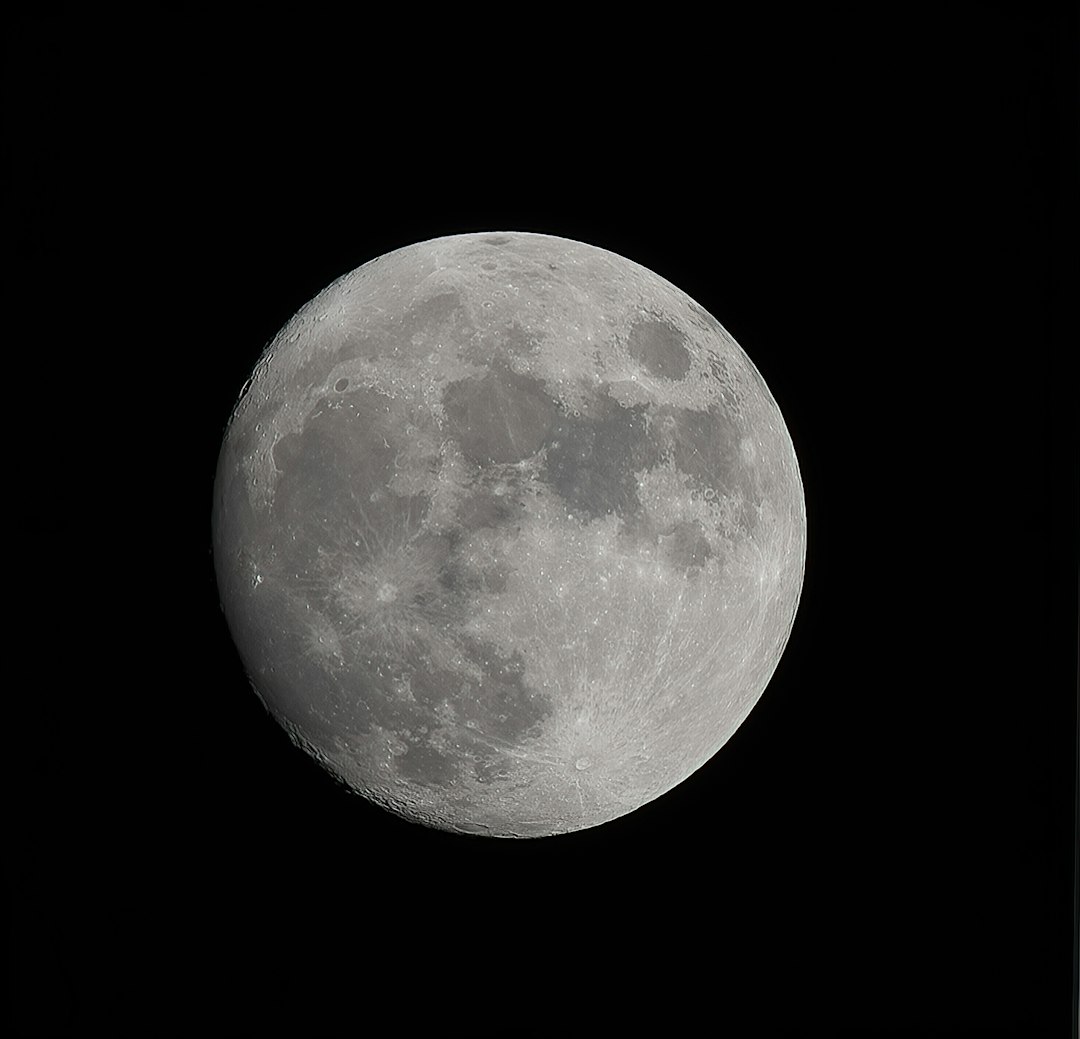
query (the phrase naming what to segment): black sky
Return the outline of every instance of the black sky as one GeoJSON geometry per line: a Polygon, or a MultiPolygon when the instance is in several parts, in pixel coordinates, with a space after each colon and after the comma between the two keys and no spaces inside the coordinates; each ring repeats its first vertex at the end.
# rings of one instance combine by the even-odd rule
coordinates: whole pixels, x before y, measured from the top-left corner
{"type": "Polygon", "coordinates": [[[18,1034],[186,1035],[392,1027],[403,1035],[803,1034],[823,1029],[933,1036],[1001,1026],[1026,1035],[1067,1035],[1075,1002],[1076,548],[1077,20],[1034,6],[968,2],[921,14],[874,5],[702,21],[661,9],[600,30],[582,12],[394,13],[378,23],[311,12],[102,18],[64,12],[13,18],[6,59],[8,299],[13,608],[21,622],[10,649],[13,862],[8,969],[18,1034]],[[806,584],[792,639],[767,693],[720,755],[673,792],[617,822],[575,835],[523,843],[453,837],[407,824],[347,794],[290,744],[249,691],[218,609],[208,544],[215,453],[232,403],[261,350],[290,315],[334,278],[393,248],[445,234],[483,229],[540,231],[600,245],[655,270],[714,313],[751,356],[782,408],[800,460],[810,517],[806,584]]]}

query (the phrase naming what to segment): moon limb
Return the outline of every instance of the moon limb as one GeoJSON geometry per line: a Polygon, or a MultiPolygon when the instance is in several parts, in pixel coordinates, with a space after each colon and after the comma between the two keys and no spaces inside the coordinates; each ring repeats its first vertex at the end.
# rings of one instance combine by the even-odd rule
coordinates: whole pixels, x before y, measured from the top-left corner
{"type": "Polygon", "coordinates": [[[215,493],[214,540],[223,605],[246,668],[264,700],[320,761],[358,792],[415,821],[470,832],[526,836],[564,832],[616,818],[672,788],[711,757],[735,730],[764,690],[784,648],[797,609],[805,555],[805,509],[796,457],[778,408],[750,360],[705,310],[652,272],[601,249],[548,236],[511,232],[454,236],[400,249],[337,280],[295,316],[269,346],[234,411],[222,448],[215,493]]]}

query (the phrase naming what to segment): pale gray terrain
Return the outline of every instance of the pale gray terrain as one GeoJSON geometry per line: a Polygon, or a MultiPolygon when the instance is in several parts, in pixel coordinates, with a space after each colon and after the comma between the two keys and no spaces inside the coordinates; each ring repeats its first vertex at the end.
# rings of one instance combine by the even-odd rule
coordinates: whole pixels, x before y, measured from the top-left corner
{"type": "Polygon", "coordinates": [[[798,465],[781,413],[756,369],[718,322],[673,285],[637,264],[595,247],[543,235],[510,232],[453,236],[411,246],[376,259],[334,283],[299,312],[270,344],[235,408],[220,454],[213,515],[215,559],[227,620],[255,689],[293,738],[356,791],[415,821],[453,830],[502,836],[540,836],[592,826],[629,812],[675,786],[717,752],[761,696],[787,642],[802,585],[807,525],[798,465]]]}

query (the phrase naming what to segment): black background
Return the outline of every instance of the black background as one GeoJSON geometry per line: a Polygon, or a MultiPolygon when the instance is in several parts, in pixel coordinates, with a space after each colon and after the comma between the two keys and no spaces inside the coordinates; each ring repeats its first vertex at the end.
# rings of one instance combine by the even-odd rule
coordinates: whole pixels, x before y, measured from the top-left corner
{"type": "Polygon", "coordinates": [[[520,1035],[766,1035],[854,1029],[864,1033],[1073,1035],[1076,698],[1076,20],[1030,3],[797,9],[707,21],[672,8],[411,10],[352,15],[312,10],[109,17],[57,12],[12,19],[5,76],[7,279],[10,606],[19,620],[9,652],[11,844],[9,1000],[20,1034],[291,1034],[520,1035]],[[810,518],[806,583],[792,638],[766,694],[723,751],[677,789],[617,822],[573,835],[524,843],[455,837],[405,823],[347,793],[288,742],[249,691],[218,608],[208,543],[215,454],[232,404],[262,348],[291,314],[334,278],[393,248],[456,231],[519,229],[583,239],[637,261],[682,288],[718,318],[752,357],[781,406],[800,460],[810,518]]]}

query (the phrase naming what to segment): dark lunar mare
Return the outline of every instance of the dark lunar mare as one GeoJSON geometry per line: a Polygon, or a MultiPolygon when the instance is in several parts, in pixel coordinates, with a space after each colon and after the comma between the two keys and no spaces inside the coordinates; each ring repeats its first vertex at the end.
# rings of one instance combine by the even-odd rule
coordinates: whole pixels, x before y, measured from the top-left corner
{"type": "Polygon", "coordinates": [[[646,408],[642,405],[625,408],[604,391],[596,395],[586,415],[579,417],[562,414],[552,428],[545,445],[547,449],[545,479],[576,514],[588,521],[614,513],[622,520],[631,520],[640,510],[635,472],[654,465],[658,457],[647,435],[646,408]]]}
{"type": "MultiPolygon", "coordinates": [[[[422,529],[430,497],[398,495],[390,489],[405,427],[432,421],[398,401],[369,389],[354,389],[335,399],[320,399],[300,431],[281,438],[272,453],[278,478],[273,505],[258,540],[275,548],[255,585],[251,562],[243,608],[230,612],[249,666],[267,692],[276,713],[328,750],[335,736],[371,733],[374,727],[405,735],[407,749],[395,759],[395,769],[413,782],[439,785],[455,782],[462,749],[482,782],[496,781],[508,771],[499,761],[503,748],[515,746],[551,712],[550,700],[525,684],[521,654],[501,655],[495,646],[456,632],[478,594],[497,594],[505,588],[507,569],[465,567],[454,551],[474,528],[512,526],[526,508],[518,489],[496,496],[482,473],[474,477],[451,530],[434,537],[422,529]],[[335,577],[348,566],[359,570],[360,590],[376,596],[370,612],[354,611],[335,597],[335,577]],[[342,640],[332,667],[310,652],[311,631],[304,622],[313,609],[342,640]],[[408,599],[378,604],[378,587],[364,585],[365,567],[380,568],[408,599]],[[455,745],[445,751],[431,743],[434,734],[445,740],[449,730],[455,745]],[[439,662],[452,650],[460,656],[458,668],[439,662]],[[440,704],[452,704],[453,721],[438,717],[440,704]]],[[[530,412],[511,408],[501,420],[522,429],[517,442],[529,437],[530,412]]],[[[554,414],[554,403],[529,387],[533,402],[554,414]]],[[[511,383],[524,394],[524,380],[511,383]]]]}
{"type": "Polygon", "coordinates": [[[479,595],[504,591],[509,569],[465,567],[455,548],[481,526],[510,531],[528,508],[514,464],[543,453],[542,480],[583,523],[614,514],[634,539],[659,545],[664,559],[681,574],[701,566],[714,554],[701,524],[689,520],[658,531],[643,522],[635,474],[670,458],[696,489],[729,493],[738,487],[751,503],[754,489],[736,450],[741,430],[718,408],[706,413],[667,406],[622,406],[601,385],[582,414],[572,415],[549,395],[541,381],[496,363],[483,376],[449,383],[443,397],[448,427],[438,432],[429,416],[370,388],[348,388],[318,401],[300,431],[280,438],[272,454],[278,475],[273,506],[261,540],[275,547],[260,584],[246,589],[247,608],[239,611],[238,630],[275,710],[321,745],[342,733],[370,734],[374,727],[406,735],[407,749],[394,762],[399,773],[420,784],[451,784],[459,777],[455,762],[464,748],[479,780],[497,781],[508,772],[499,752],[519,744],[552,712],[550,701],[525,683],[521,658],[499,658],[493,646],[457,635],[455,626],[479,595]],[[451,436],[475,467],[449,532],[435,539],[422,532],[429,496],[394,494],[391,486],[406,427],[451,436]],[[385,568],[389,580],[405,589],[408,599],[357,617],[334,596],[334,576],[343,565],[376,567],[397,553],[401,561],[385,568]],[[310,653],[304,613],[314,608],[335,632],[350,636],[330,663],[310,653]],[[448,723],[436,718],[441,702],[453,705],[454,755],[432,744],[434,733],[445,739],[448,723]],[[446,668],[430,643],[436,637],[460,651],[461,668],[446,668]]]}

